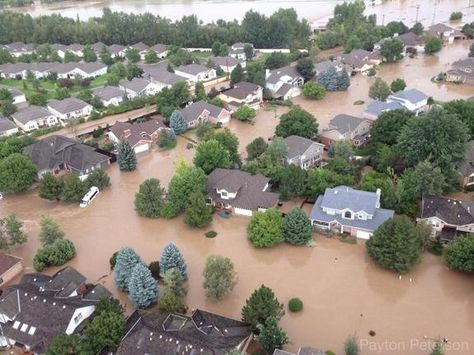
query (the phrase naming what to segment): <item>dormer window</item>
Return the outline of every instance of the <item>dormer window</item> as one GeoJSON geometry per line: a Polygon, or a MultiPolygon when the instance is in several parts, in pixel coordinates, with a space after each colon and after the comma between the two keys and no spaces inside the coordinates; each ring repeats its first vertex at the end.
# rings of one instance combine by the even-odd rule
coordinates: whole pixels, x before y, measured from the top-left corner
{"type": "Polygon", "coordinates": [[[351,211],[347,211],[345,212],[344,213],[344,218],[351,219],[352,219],[352,213],[351,211]]]}
{"type": "Polygon", "coordinates": [[[228,195],[227,191],[223,190],[221,192],[221,197],[227,197],[228,195]]]}

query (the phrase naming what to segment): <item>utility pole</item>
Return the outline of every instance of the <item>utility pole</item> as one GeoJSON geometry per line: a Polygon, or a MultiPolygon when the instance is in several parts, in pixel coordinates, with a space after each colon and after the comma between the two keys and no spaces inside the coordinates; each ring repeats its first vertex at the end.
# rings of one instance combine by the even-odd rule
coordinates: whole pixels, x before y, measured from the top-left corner
{"type": "Polygon", "coordinates": [[[384,15],[383,13],[382,18],[382,26],[384,26],[385,13],[384,15]]]}
{"type": "Polygon", "coordinates": [[[420,5],[418,5],[420,4],[416,5],[416,19],[415,24],[418,23],[418,18],[420,5]]]}
{"type": "Polygon", "coordinates": [[[432,25],[434,25],[436,14],[437,4],[437,0],[435,0],[434,7],[433,17],[432,21],[432,25]]]}

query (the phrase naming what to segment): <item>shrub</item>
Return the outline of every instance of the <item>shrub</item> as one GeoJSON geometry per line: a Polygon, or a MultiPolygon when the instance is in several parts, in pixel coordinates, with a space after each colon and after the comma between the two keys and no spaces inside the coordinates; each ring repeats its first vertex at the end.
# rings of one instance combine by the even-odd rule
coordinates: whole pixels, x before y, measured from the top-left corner
{"type": "Polygon", "coordinates": [[[303,308],[303,302],[298,298],[292,298],[288,303],[288,307],[290,312],[300,312],[303,308]]]}
{"type": "Polygon", "coordinates": [[[237,109],[234,115],[235,117],[236,118],[241,121],[249,121],[256,117],[256,111],[248,106],[244,105],[237,109]]]}
{"type": "Polygon", "coordinates": [[[155,178],[151,178],[144,181],[139,187],[139,191],[135,195],[135,202],[134,200],[135,209],[140,216],[151,218],[159,218],[161,215],[161,211],[165,204],[164,196],[166,191],[160,185],[160,181],[155,178]]]}
{"type": "Polygon", "coordinates": [[[113,253],[111,257],[110,256],[109,261],[110,269],[113,270],[115,268],[116,262],[118,251],[114,253],[113,253]]]}
{"type": "Polygon", "coordinates": [[[218,233],[212,230],[205,233],[206,238],[214,238],[216,237],[218,233]]]}
{"type": "Polygon", "coordinates": [[[174,130],[164,130],[166,131],[162,132],[159,138],[158,142],[158,146],[163,149],[165,150],[169,150],[174,148],[175,147],[176,147],[177,142],[176,137],[173,131],[174,130]]]}
{"type": "Polygon", "coordinates": [[[230,259],[222,256],[212,255],[207,258],[207,259],[203,274],[204,280],[203,287],[207,297],[213,300],[220,300],[231,291],[237,283],[233,264],[230,259]]]}
{"type": "Polygon", "coordinates": [[[322,99],[325,96],[326,92],[324,86],[313,81],[309,81],[303,85],[303,95],[309,99],[318,100],[322,99]]]}
{"type": "Polygon", "coordinates": [[[247,228],[247,233],[249,241],[256,247],[271,247],[283,241],[284,239],[282,228],[283,222],[280,211],[274,208],[270,208],[264,212],[256,211],[253,215],[247,228]]]}
{"type": "Polygon", "coordinates": [[[446,261],[451,268],[460,271],[465,272],[474,273],[474,234],[471,234],[463,236],[459,236],[452,242],[447,246],[445,252],[444,256],[446,261]]]}
{"type": "Polygon", "coordinates": [[[33,259],[33,266],[35,270],[39,272],[43,271],[45,267],[52,266],[58,266],[62,265],[74,257],[76,254],[75,246],[70,240],[66,239],[57,239],[56,241],[39,249],[38,250],[33,259]]]}
{"type": "Polygon", "coordinates": [[[463,13],[459,11],[454,11],[456,12],[452,12],[449,19],[450,21],[461,20],[463,16],[463,13]]]}
{"type": "Polygon", "coordinates": [[[86,184],[88,188],[95,186],[101,190],[106,187],[110,186],[110,179],[106,172],[102,169],[97,169],[90,173],[85,181],[86,184]]]}

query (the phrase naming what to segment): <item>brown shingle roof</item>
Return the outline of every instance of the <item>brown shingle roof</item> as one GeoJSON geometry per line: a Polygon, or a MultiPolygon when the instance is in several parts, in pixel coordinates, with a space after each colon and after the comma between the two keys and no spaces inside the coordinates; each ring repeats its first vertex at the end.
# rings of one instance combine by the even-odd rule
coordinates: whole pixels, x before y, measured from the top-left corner
{"type": "Polygon", "coordinates": [[[474,223],[474,203],[466,201],[457,200],[452,198],[429,196],[423,196],[421,218],[425,218],[436,217],[448,224],[459,226],[470,224],[474,223]]]}

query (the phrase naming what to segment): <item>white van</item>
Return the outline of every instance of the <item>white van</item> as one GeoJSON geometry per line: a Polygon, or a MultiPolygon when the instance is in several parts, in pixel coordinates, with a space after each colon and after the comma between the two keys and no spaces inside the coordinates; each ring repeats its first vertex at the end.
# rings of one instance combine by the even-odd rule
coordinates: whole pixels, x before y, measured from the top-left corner
{"type": "Polygon", "coordinates": [[[93,186],[92,186],[85,196],[83,198],[80,204],[80,207],[83,208],[87,207],[95,198],[99,193],[99,189],[97,187],[93,186]]]}

